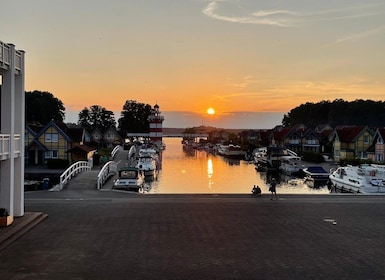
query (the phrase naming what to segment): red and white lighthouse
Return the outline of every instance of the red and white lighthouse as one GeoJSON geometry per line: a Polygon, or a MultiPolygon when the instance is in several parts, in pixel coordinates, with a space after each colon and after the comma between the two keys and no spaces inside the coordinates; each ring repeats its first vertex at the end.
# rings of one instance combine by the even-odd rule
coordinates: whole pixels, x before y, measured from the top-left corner
{"type": "Polygon", "coordinates": [[[151,141],[156,142],[162,142],[162,138],[163,134],[162,124],[164,120],[164,118],[161,114],[158,104],[155,104],[154,108],[151,110],[151,114],[148,118],[149,124],[149,136],[151,141]]]}

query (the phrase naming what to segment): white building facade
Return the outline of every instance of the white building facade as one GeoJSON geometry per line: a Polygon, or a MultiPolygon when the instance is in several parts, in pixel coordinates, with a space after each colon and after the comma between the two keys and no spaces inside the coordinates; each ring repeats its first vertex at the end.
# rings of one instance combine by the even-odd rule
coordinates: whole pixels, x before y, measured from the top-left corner
{"type": "Polygon", "coordinates": [[[25,74],[24,70],[25,62],[24,58],[25,56],[24,51],[16,50],[14,44],[7,44],[0,41],[1,105],[0,147],[0,208],[5,208],[11,217],[19,217],[24,215],[24,142],[25,120],[25,74]]]}

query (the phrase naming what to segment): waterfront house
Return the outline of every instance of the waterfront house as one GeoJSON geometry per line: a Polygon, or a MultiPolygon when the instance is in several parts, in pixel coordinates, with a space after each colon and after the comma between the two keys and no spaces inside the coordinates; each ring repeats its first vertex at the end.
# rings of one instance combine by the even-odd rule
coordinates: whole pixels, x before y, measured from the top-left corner
{"type": "Polygon", "coordinates": [[[332,139],[333,141],[333,157],[335,161],[346,159],[365,159],[368,157],[367,152],[369,147],[371,146],[374,133],[369,127],[365,126],[343,126],[339,127],[336,127],[333,133],[332,139]]]}
{"type": "Polygon", "coordinates": [[[96,149],[89,145],[89,140],[90,138],[84,128],[74,125],[68,125],[64,123],[57,123],[51,120],[45,127],[38,124],[27,124],[25,132],[25,146],[26,152],[25,163],[28,165],[46,165],[48,159],[55,159],[67,161],[70,164],[80,160],[87,160],[91,159],[96,150],[96,149]]]}
{"type": "Polygon", "coordinates": [[[27,125],[27,131],[29,132],[28,137],[29,142],[26,147],[26,160],[29,164],[38,165],[45,165],[48,159],[61,159],[70,161],[69,153],[65,153],[71,148],[72,139],[53,121],[51,121],[46,125],[38,132],[34,135],[33,139],[31,138],[33,134],[31,128],[27,125]]]}
{"type": "Polygon", "coordinates": [[[117,131],[114,127],[109,127],[103,134],[103,141],[105,144],[107,148],[111,148],[117,146],[115,145],[120,145],[123,143],[123,139],[122,137],[117,131]]]}
{"type": "Polygon", "coordinates": [[[368,158],[374,162],[379,163],[384,163],[385,159],[385,128],[377,128],[374,134],[372,144],[369,148],[368,151],[368,158]]]}

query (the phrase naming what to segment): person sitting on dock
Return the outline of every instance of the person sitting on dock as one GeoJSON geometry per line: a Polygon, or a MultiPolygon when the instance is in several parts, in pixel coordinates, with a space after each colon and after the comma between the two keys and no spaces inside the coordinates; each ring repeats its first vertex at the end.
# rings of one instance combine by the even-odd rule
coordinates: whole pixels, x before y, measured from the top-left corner
{"type": "Polygon", "coordinates": [[[254,185],[252,191],[253,194],[257,196],[261,197],[261,190],[259,186],[254,185]]]}

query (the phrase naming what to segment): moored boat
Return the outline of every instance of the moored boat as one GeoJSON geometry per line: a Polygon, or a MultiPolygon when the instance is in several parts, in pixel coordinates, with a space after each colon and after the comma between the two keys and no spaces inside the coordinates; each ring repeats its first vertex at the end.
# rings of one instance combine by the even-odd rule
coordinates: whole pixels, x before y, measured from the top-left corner
{"type": "Polygon", "coordinates": [[[329,172],[325,170],[322,166],[310,166],[303,169],[303,172],[307,180],[318,181],[318,182],[322,181],[327,182],[329,178],[329,172]]]}
{"type": "Polygon", "coordinates": [[[303,165],[300,157],[296,156],[289,155],[287,156],[282,156],[281,158],[281,162],[279,168],[280,171],[286,174],[292,175],[297,174],[304,169],[304,165],[303,165]]]}
{"type": "Polygon", "coordinates": [[[138,157],[138,161],[136,166],[139,170],[143,172],[144,176],[154,176],[154,174],[157,168],[157,164],[155,158],[149,155],[145,156],[147,155],[143,156],[140,156],[138,157]]]}
{"type": "Polygon", "coordinates": [[[114,183],[113,188],[117,189],[138,190],[141,188],[144,182],[144,175],[142,171],[135,167],[124,167],[118,170],[118,179],[116,179],[114,183]]]}
{"type": "Polygon", "coordinates": [[[330,174],[329,179],[333,187],[338,190],[347,192],[370,193],[385,193],[385,166],[373,164],[371,165],[363,164],[365,165],[355,166],[350,165],[342,167],[339,167],[330,174]]]}
{"type": "Polygon", "coordinates": [[[246,152],[242,150],[240,146],[238,145],[228,144],[230,145],[219,145],[218,148],[218,154],[222,155],[222,156],[230,158],[245,159],[246,152]]]}

